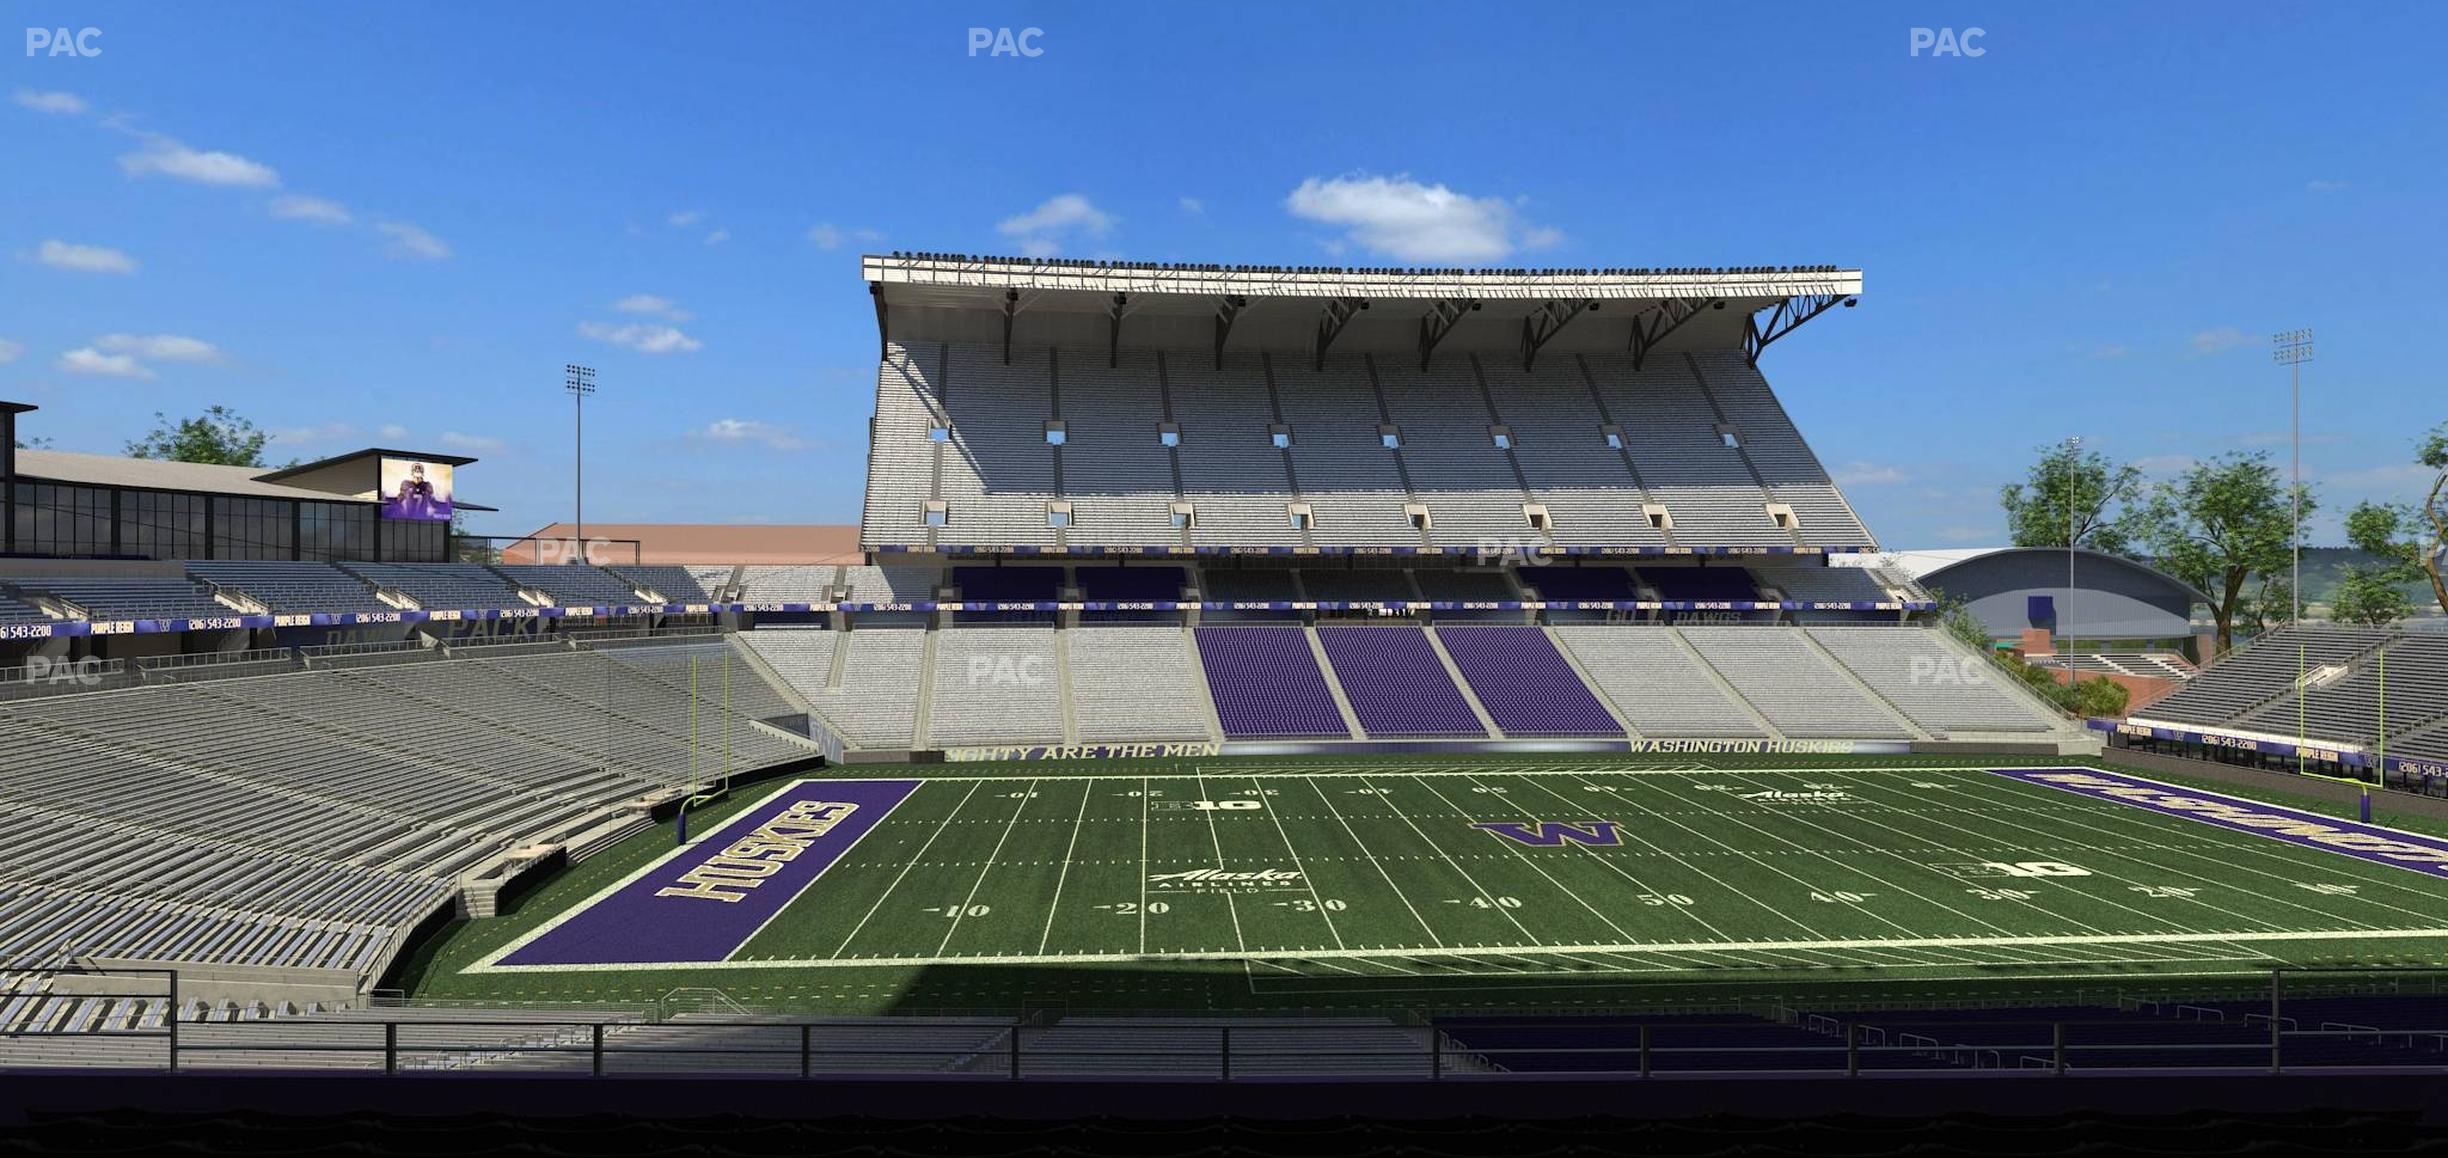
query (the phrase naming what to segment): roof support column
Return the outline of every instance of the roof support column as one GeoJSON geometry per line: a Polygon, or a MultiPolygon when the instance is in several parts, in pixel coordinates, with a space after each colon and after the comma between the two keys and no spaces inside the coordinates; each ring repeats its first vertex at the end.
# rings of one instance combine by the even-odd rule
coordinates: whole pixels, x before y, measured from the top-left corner
{"type": "Polygon", "coordinates": [[[1418,345],[1421,371],[1426,372],[1434,348],[1459,324],[1464,314],[1481,309],[1482,303],[1477,299],[1456,298],[1439,300],[1431,303],[1429,310],[1421,319],[1418,345]]]}
{"type": "Polygon", "coordinates": [[[1123,319],[1129,311],[1127,295],[1123,293],[1115,293],[1108,311],[1109,315],[1109,369],[1118,369],[1118,358],[1119,340],[1123,319]]]}
{"type": "Polygon", "coordinates": [[[1635,371],[1642,368],[1648,353],[1655,348],[1668,336],[1704,309],[1724,309],[1723,299],[1687,298],[1660,300],[1634,317],[1629,349],[1635,371]]]}
{"type": "Polygon", "coordinates": [[[1780,301],[1771,309],[1755,313],[1746,322],[1744,347],[1747,358],[1754,364],[1767,346],[1838,304],[1851,307],[1858,303],[1857,297],[1840,293],[1793,295],[1780,301]],[[1765,324],[1761,319],[1761,313],[1767,313],[1765,324]]]}
{"type": "Polygon", "coordinates": [[[1537,352],[1582,313],[1599,309],[1601,304],[1597,300],[1578,301],[1567,304],[1551,300],[1539,304],[1530,315],[1524,318],[1521,339],[1522,366],[1525,373],[1532,369],[1537,352]]]}
{"type": "Polygon", "coordinates": [[[874,306],[879,334],[879,361],[887,360],[889,355],[889,328],[888,309],[881,282],[870,282],[870,291],[874,306]]]}
{"type": "Polygon", "coordinates": [[[1228,336],[1237,318],[1248,306],[1248,298],[1240,295],[1229,295],[1222,299],[1215,317],[1215,333],[1214,344],[1215,368],[1220,371],[1223,364],[1222,356],[1228,336]]]}
{"type": "Polygon", "coordinates": [[[1368,309],[1370,304],[1367,299],[1353,297],[1329,299],[1323,308],[1318,324],[1313,354],[1313,370],[1322,371],[1324,357],[1335,340],[1358,312],[1368,309]]]}

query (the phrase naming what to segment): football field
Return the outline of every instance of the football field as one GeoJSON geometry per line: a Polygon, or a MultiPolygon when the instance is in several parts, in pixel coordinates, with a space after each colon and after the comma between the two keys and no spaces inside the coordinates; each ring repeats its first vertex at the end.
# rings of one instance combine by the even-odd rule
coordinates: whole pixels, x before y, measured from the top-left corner
{"type": "Polygon", "coordinates": [[[2078,976],[2118,970],[2222,970],[2392,960],[2439,962],[2448,926],[2448,841],[2089,768],[1871,767],[1736,769],[1603,763],[1243,765],[1191,760],[1122,774],[869,777],[843,770],[750,791],[739,805],[607,883],[519,914],[523,929],[456,967],[459,982],[604,979],[644,971],[698,985],[823,991],[827,973],[1003,967],[1228,967],[1259,996],[1402,991],[1406,985],[1472,978],[1511,986],[1833,972],[1903,979],[2078,976]]]}

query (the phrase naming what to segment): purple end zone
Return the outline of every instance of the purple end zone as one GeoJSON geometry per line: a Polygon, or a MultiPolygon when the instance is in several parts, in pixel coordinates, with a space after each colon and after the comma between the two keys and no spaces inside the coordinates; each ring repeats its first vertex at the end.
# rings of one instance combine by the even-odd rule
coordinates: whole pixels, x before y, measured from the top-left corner
{"type": "Polygon", "coordinates": [[[796,784],[641,874],[498,960],[504,966],[711,962],[725,959],[831,866],[922,783],[914,780],[813,781],[796,784]]]}
{"type": "Polygon", "coordinates": [[[1988,769],[1993,774],[2098,799],[2112,800],[2162,813],[2441,877],[2448,878],[2448,839],[2427,837],[2223,794],[2172,786],[2116,773],[2084,768],[1988,769]]]}

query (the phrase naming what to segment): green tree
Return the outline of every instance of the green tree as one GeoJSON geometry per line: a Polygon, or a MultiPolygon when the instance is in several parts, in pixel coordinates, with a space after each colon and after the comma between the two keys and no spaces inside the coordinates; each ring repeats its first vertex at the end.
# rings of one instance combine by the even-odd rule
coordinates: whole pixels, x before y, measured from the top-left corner
{"type": "Polygon", "coordinates": [[[156,411],[156,427],[143,438],[125,445],[129,457],[248,467],[267,467],[262,453],[270,437],[249,420],[217,404],[195,417],[174,421],[156,411]]]}
{"type": "Polygon", "coordinates": [[[29,439],[19,438],[14,441],[15,449],[49,449],[54,445],[53,440],[46,436],[29,439]]]}
{"type": "Polygon", "coordinates": [[[2112,554],[2127,554],[2134,544],[2134,506],[2146,497],[2142,472],[2134,466],[2114,463],[2097,450],[2085,452],[2072,443],[2042,448],[2040,459],[2030,466],[2026,481],[2001,486],[2000,495],[2014,545],[2021,547],[2080,547],[2112,554]]]}
{"type": "Polygon", "coordinates": [[[2374,561],[2349,565],[2331,602],[2331,617],[2339,622],[2382,627],[2410,617],[2416,606],[2405,590],[2409,584],[2425,577],[2423,529],[2415,510],[2387,504],[2366,502],[2358,504],[2347,516],[2346,530],[2349,543],[2374,561]]]}
{"type": "MultiPolygon", "coordinates": [[[[2265,453],[2231,453],[2196,465],[2178,477],[2153,488],[2139,521],[2141,539],[2160,568],[2208,593],[2220,651],[2233,648],[2238,622],[2249,617],[2267,624],[2271,608],[2266,599],[2272,578],[2282,576],[2289,568],[2294,528],[2289,486],[2265,453]]],[[[2309,487],[2301,493],[2302,512],[2307,518],[2317,508],[2309,487]]]]}
{"type": "Polygon", "coordinates": [[[2434,477],[2418,513],[2427,527],[2427,533],[2418,531],[2414,538],[2419,545],[2418,563],[2432,588],[2435,599],[2444,614],[2448,614],[2448,421],[2429,430],[2418,442],[2415,461],[2433,472],[2434,477]]]}

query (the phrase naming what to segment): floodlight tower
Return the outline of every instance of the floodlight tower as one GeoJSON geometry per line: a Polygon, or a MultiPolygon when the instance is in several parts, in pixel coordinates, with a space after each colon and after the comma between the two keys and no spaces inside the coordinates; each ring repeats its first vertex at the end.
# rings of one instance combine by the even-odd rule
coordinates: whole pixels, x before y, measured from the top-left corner
{"type": "Polygon", "coordinates": [[[2308,729],[2308,705],[2304,704],[2300,690],[2307,663],[2306,643],[2300,630],[2302,605],[2301,580],[2302,519],[2300,366],[2313,358],[2313,333],[2308,327],[2272,334],[2273,361],[2289,367],[2291,386],[2291,500],[2292,510],[2291,614],[2289,624],[2298,638],[2298,699],[2299,707],[2298,772],[2304,771],[2304,734],[2308,729]]]}
{"type": "Polygon", "coordinates": [[[575,412],[574,438],[575,446],[574,501],[575,510],[574,539],[583,553],[585,541],[583,518],[583,403],[585,398],[595,393],[595,372],[592,368],[573,364],[565,364],[565,391],[573,397],[575,412]]]}
{"type": "Polygon", "coordinates": [[[2078,492],[2083,436],[2073,435],[2068,438],[2067,488],[2068,520],[2068,586],[2064,603],[2057,615],[2059,632],[2063,637],[2062,656],[2069,672],[2069,685],[2078,685],[2080,668],[2073,658],[2070,613],[2076,590],[2076,554],[2078,530],[2078,492]]]}

